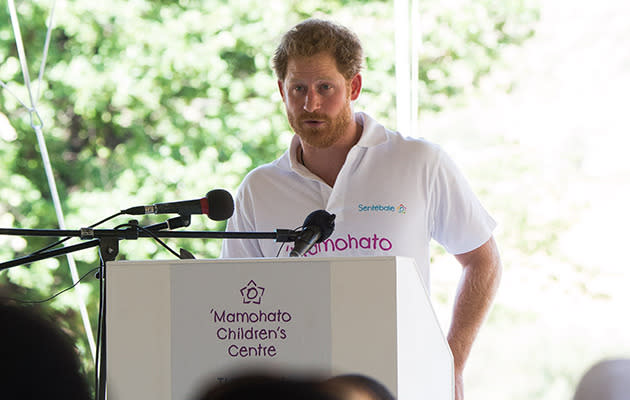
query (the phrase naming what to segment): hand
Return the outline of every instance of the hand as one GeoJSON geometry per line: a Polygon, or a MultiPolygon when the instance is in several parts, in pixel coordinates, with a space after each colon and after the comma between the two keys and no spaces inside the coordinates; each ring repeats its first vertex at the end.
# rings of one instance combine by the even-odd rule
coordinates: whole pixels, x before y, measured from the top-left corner
{"type": "Polygon", "coordinates": [[[455,373],[455,400],[464,400],[463,387],[464,389],[463,375],[460,373],[455,373]]]}

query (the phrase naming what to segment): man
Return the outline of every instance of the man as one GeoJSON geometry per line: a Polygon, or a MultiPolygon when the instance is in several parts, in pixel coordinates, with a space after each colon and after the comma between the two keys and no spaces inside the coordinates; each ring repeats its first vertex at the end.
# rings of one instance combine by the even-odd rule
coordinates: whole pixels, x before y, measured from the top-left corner
{"type": "MultiPolygon", "coordinates": [[[[284,35],[273,59],[278,85],[291,127],[296,133],[287,152],[274,162],[257,168],[245,178],[237,194],[235,215],[228,221],[228,231],[269,231],[281,227],[297,227],[312,210],[324,209],[336,215],[336,226],[332,236],[309,251],[306,256],[346,256],[391,255],[414,257],[426,286],[429,282],[429,241],[434,238],[462,264],[463,272],[456,296],[448,339],[454,358],[457,400],[463,399],[463,370],[473,342],[494,298],[501,275],[501,264],[492,232],[496,224],[483,208],[454,164],[439,147],[424,140],[408,138],[386,129],[365,113],[354,112],[351,103],[358,98],[362,87],[361,67],[363,56],[360,42],[354,33],[343,27],[326,21],[311,19],[299,24],[284,35]]],[[[287,256],[290,250],[269,240],[225,240],[221,256],[230,258],[287,256]]]]}

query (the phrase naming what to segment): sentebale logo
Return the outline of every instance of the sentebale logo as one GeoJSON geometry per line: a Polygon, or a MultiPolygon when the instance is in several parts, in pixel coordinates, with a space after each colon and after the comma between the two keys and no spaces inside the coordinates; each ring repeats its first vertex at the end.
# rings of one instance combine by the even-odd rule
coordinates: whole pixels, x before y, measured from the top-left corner
{"type": "Polygon", "coordinates": [[[364,213],[393,213],[406,214],[407,208],[404,204],[401,203],[397,206],[389,204],[376,204],[366,205],[361,203],[357,206],[359,212],[364,213]]]}
{"type": "Polygon", "coordinates": [[[369,205],[359,204],[358,207],[358,211],[361,212],[393,212],[397,209],[394,206],[390,205],[385,205],[377,204],[369,205]]]}
{"type": "Polygon", "coordinates": [[[265,291],[265,288],[258,285],[251,279],[244,287],[240,289],[241,297],[242,295],[243,304],[248,304],[252,303],[255,304],[261,304],[262,297],[265,291]]]}

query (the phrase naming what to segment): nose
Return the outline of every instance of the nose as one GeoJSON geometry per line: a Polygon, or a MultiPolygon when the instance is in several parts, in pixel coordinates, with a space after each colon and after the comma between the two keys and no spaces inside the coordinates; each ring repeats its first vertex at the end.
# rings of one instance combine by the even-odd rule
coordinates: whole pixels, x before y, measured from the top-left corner
{"type": "Polygon", "coordinates": [[[304,110],[308,112],[313,112],[320,108],[321,104],[321,98],[319,94],[315,91],[309,91],[306,96],[305,99],[304,106],[304,110]]]}

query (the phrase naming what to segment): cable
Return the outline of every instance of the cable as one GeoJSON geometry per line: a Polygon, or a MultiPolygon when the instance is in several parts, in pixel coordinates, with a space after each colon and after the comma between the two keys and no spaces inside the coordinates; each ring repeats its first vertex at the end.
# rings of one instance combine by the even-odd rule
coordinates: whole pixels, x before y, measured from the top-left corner
{"type": "Polygon", "coordinates": [[[1,297],[4,299],[13,301],[24,304],[38,304],[47,302],[57,297],[65,292],[70,290],[78,285],[78,283],[90,274],[95,271],[101,267],[95,267],[90,270],[80,277],[78,281],[71,286],[66,288],[51,296],[45,299],[39,300],[24,300],[16,298],[6,297],[1,297]]]}
{"type": "Polygon", "coordinates": [[[101,397],[101,362],[102,342],[104,326],[104,302],[105,300],[104,295],[105,267],[106,263],[99,249],[100,270],[99,277],[99,304],[97,322],[96,350],[94,367],[95,391],[95,400],[106,400],[101,397]]]}
{"type": "MultiPolygon", "coordinates": [[[[72,238],[73,237],[67,237],[65,238],[60,240],[34,252],[29,255],[29,256],[38,254],[42,252],[50,249],[58,245],[63,243],[68,240],[72,238]]],[[[93,228],[118,216],[123,215],[122,211],[117,213],[112,215],[104,219],[89,226],[87,227],[89,228],[93,228]]]]}
{"type": "MultiPolygon", "coordinates": [[[[50,191],[60,229],[65,229],[65,223],[62,208],[42,130],[43,126],[43,121],[37,109],[37,99],[33,95],[27,61],[19,25],[19,22],[14,0],[8,0],[8,5],[16,46],[24,80],[24,83],[27,90],[30,102],[30,108],[24,102],[20,101],[25,107],[29,114],[31,121],[31,126],[35,132],[37,139],[50,191]]],[[[42,58],[39,74],[38,91],[37,96],[39,96],[41,91],[41,84],[43,77],[45,64],[50,44],[51,33],[53,28],[53,17],[56,1],[52,0],[52,4],[42,58]]],[[[87,337],[91,352],[94,358],[96,350],[91,326],[85,303],[82,298],[78,297],[78,305],[87,337]]],[[[66,255],[73,282],[78,282],[78,275],[75,261],[71,254],[66,255]]],[[[6,85],[1,85],[6,89],[6,85]]]]}
{"type": "Polygon", "coordinates": [[[51,36],[53,24],[53,18],[55,9],[56,1],[52,0],[51,11],[49,17],[47,27],[48,25],[43,53],[42,60],[38,77],[38,81],[37,94],[35,97],[35,101],[38,102],[41,94],[41,89],[42,83],[48,52],[50,45],[51,36]]]}
{"type": "Polygon", "coordinates": [[[135,219],[130,222],[118,225],[113,229],[118,230],[124,227],[129,227],[137,229],[142,231],[146,233],[155,240],[161,245],[178,258],[182,259],[182,257],[171,248],[157,236],[151,230],[141,226],[140,227],[135,219]]]}
{"type": "Polygon", "coordinates": [[[23,102],[16,94],[12,92],[9,88],[4,82],[0,80],[0,86],[16,99],[25,109],[30,110],[30,107],[23,102]]]}
{"type": "Polygon", "coordinates": [[[282,243],[276,255],[276,258],[279,258],[280,254],[282,250],[286,244],[287,243],[282,243]]]}
{"type": "Polygon", "coordinates": [[[177,253],[173,250],[164,242],[160,239],[152,232],[142,227],[139,227],[142,231],[147,233],[161,245],[178,258],[183,259],[180,254],[177,253]]]}
{"type": "MultiPolygon", "coordinates": [[[[286,241],[284,244],[283,242],[279,249],[276,255],[276,258],[279,258],[280,254],[282,250],[286,244],[286,241]]],[[[297,231],[299,229],[303,229],[305,228],[304,225],[303,225],[294,229],[294,231],[297,231]]]]}
{"type": "MultiPolygon", "coordinates": [[[[28,92],[30,101],[32,108],[35,104],[30,85],[30,77],[26,61],[26,57],[23,45],[19,23],[16,10],[15,5],[13,0],[9,0],[8,4],[17,49],[18,53],[18,56],[21,66],[24,82],[28,92]]],[[[29,107],[29,112],[32,111],[29,107]]]]}

